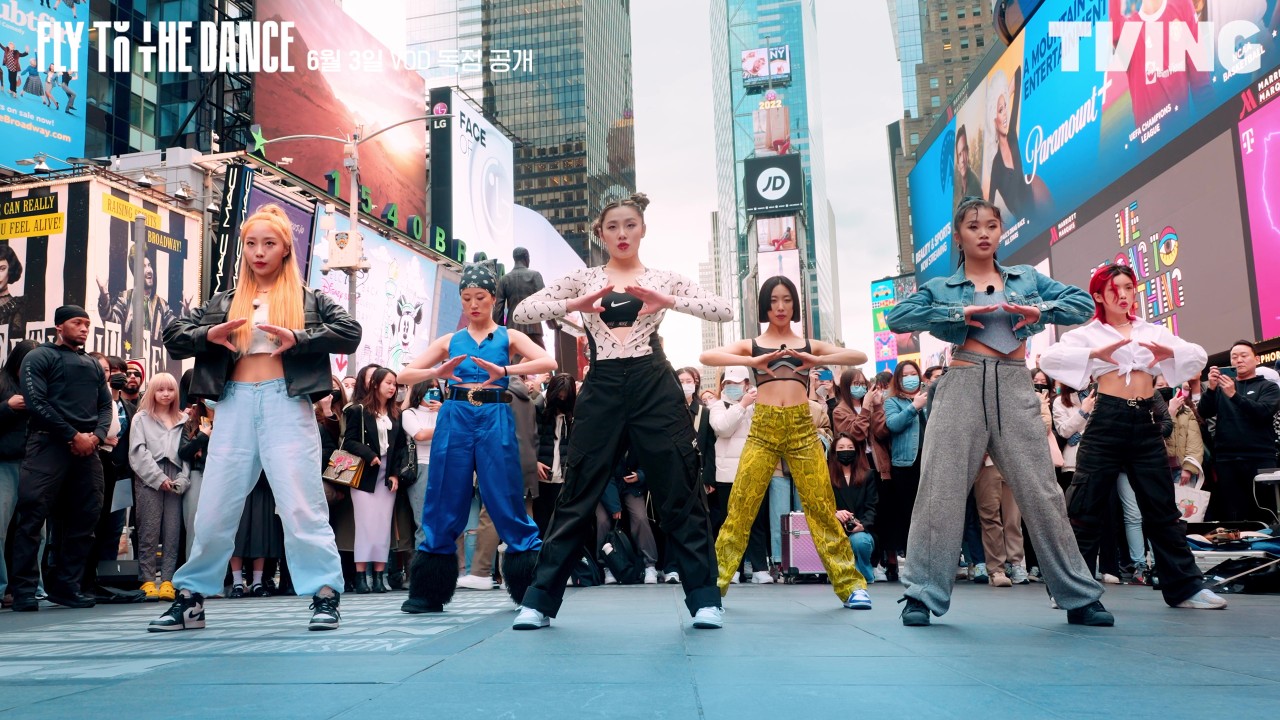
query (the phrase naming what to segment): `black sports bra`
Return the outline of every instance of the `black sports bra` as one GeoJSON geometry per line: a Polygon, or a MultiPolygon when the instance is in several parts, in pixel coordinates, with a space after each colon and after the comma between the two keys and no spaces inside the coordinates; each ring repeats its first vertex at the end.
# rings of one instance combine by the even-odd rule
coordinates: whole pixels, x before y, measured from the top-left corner
{"type": "Polygon", "coordinates": [[[611,292],[602,299],[601,303],[604,309],[600,314],[600,318],[609,328],[630,327],[634,325],[639,315],[640,310],[643,304],[639,299],[628,293],[611,292]]]}
{"type": "MultiPolygon", "coordinates": [[[[780,380],[790,380],[802,383],[807,390],[809,386],[809,376],[807,372],[802,372],[798,369],[802,362],[799,358],[790,357],[788,358],[781,358],[769,364],[768,368],[773,374],[761,370],[753,369],[753,378],[757,387],[768,382],[780,380]]],[[[771,353],[780,348],[768,348],[759,346],[753,338],[752,343],[752,356],[757,357],[771,353]]],[[[807,353],[811,351],[810,342],[806,339],[805,345],[797,351],[807,353]]],[[[782,349],[787,348],[784,343],[782,349]]]]}

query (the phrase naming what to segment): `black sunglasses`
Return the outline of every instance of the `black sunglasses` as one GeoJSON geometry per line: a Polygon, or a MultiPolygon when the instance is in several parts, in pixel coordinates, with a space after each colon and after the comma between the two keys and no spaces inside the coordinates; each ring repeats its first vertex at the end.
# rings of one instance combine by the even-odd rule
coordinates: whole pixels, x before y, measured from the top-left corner
{"type": "Polygon", "coordinates": [[[138,371],[134,371],[126,371],[125,375],[128,376],[138,377],[142,377],[142,373],[138,371]]]}

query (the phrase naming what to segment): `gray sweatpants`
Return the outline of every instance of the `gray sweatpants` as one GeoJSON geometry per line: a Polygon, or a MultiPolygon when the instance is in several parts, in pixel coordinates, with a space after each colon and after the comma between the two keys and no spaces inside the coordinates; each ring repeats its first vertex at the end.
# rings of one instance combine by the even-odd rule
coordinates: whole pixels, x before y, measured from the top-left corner
{"type": "MultiPolygon", "coordinates": [[[[134,499],[138,541],[137,556],[139,563],[140,581],[145,582],[156,582],[156,553],[162,549],[160,581],[172,581],[180,552],[180,538],[183,520],[183,498],[173,493],[149,488],[135,477],[134,481],[134,499]]],[[[162,467],[171,478],[176,477],[178,471],[169,463],[163,462],[162,467]]]]}
{"type": "Polygon", "coordinates": [[[1031,375],[1023,361],[1002,361],[959,350],[953,359],[976,363],[972,366],[951,366],[936,386],[924,440],[920,483],[908,540],[905,595],[922,601],[934,615],[942,616],[948,609],[962,540],[967,495],[988,451],[1011,489],[1027,526],[1050,592],[1063,610],[1084,607],[1099,599],[1104,591],[1087,570],[1068,520],[1063,494],[1056,481],[1038,396],[1033,391],[1031,375]]]}

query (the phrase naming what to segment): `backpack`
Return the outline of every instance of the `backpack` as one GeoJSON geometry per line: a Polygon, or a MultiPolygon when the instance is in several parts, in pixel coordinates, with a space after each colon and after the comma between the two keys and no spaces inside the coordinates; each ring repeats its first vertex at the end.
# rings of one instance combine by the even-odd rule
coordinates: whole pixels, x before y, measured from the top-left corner
{"type": "Polygon", "coordinates": [[[607,535],[601,551],[605,563],[619,584],[637,584],[642,583],[644,578],[645,566],[627,534],[616,523],[607,535]]]}

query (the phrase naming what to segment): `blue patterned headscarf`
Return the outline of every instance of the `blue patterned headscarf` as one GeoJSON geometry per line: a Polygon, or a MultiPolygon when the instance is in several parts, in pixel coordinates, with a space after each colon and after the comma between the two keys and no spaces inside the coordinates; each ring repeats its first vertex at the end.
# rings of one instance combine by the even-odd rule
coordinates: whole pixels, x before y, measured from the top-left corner
{"type": "Polygon", "coordinates": [[[460,291],[472,288],[477,288],[485,290],[495,297],[497,287],[496,280],[492,272],[487,266],[480,264],[468,264],[464,269],[460,284],[460,291]]]}

